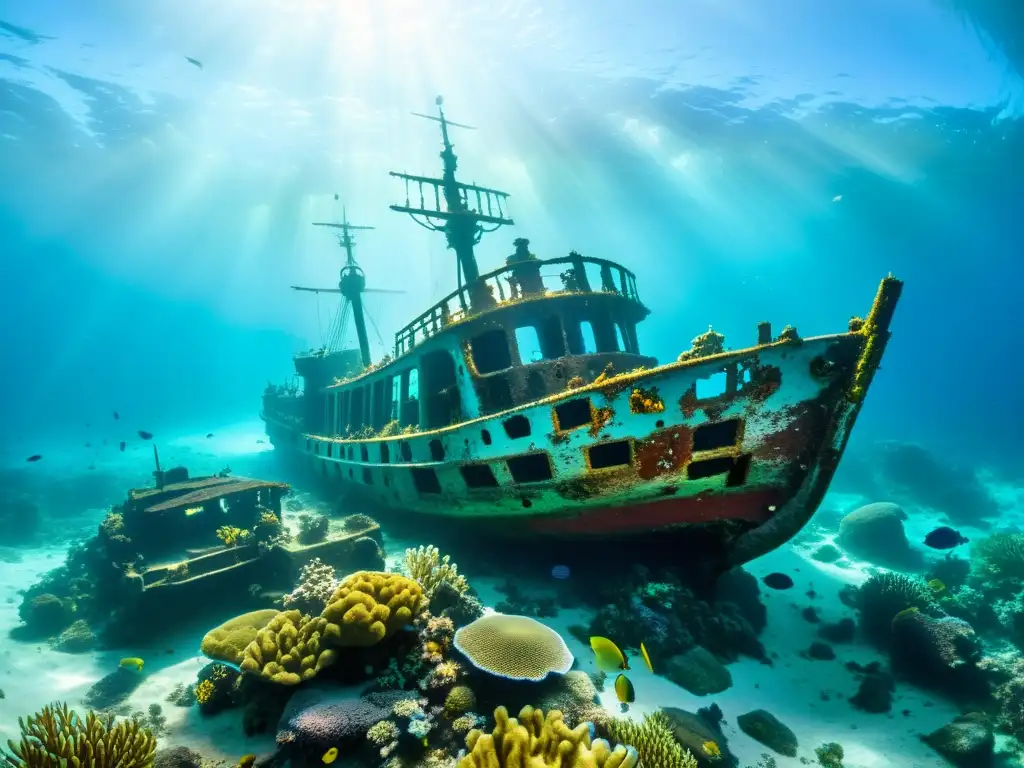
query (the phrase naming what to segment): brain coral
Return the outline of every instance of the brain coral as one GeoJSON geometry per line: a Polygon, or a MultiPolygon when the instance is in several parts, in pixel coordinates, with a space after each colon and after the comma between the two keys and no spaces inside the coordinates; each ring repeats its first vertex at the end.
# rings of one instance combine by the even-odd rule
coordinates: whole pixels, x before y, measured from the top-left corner
{"type": "Polygon", "coordinates": [[[363,742],[369,729],[377,723],[388,718],[390,714],[389,710],[364,698],[353,698],[350,692],[341,689],[321,687],[316,684],[308,688],[302,687],[290,699],[280,719],[276,741],[291,752],[319,759],[323,752],[332,746],[342,748],[363,742]]]}
{"type": "Polygon", "coordinates": [[[516,680],[541,681],[551,673],[565,674],[571,667],[575,659],[558,633],[534,619],[522,616],[494,613],[483,616],[457,631],[454,637],[454,645],[476,668],[500,677],[516,680]]]}
{"type": "Polygon", "coordinates": [[[201,652],[209,658],[234,664],[240,664],[244,656],[245,649],[256,637],[258,632],[277,616],[278,611],[273,608],[246,613],[231,619],[207,633],[201,642],[201,652]]]}
{"type": "Polygon", "coordinates": [[[590,725],[585,723],[572,730],[564,723],[560,711],[551,711],[545,717],[542,711],[527,706],[520,712],[519,719],[509,718],[507,710],[500,706],[495,712],[496,727],[490,735],[477,730],[471,730],[465,740],[469,753],[457,762],[457,768],[579,768],[635,768],[640,761],[636,749],[617,745],[613,750],[607,741],[600,739],[591,742],[590,725]]]}
{"type": "Polygon", "coordinates": [[[321,641],[328,626],[327,619],[303,617],[300,612],[292,610],[279,613],[262,629],[258,631],[255,638],[245,649],[240,667],[244,671],[258,674],[274,682],[287,685],[296,685],[301,681],[311,679],[323,668],[334,662],[336,653],[331,649],[323,647],[321,641]]]}
{"type": "Polygon", "coordinates": [[[335,646],[371,646],[390,636],[411,622],[426,607],[422,587],[415,581],[398,574],[361,571],[348,576],[335,591],[321,615],[328,623],[323,635],[328,644],[335,646]]]}

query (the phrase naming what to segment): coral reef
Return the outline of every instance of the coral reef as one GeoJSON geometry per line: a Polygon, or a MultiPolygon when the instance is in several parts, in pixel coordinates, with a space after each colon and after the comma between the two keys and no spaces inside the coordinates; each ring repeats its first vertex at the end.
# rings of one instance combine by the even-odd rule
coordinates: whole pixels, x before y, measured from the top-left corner
{"type": "Polygon", "coordinates": [[[283,604],[286,609],[296,609],[305,614],[318,614],[322,612],[338,585],[334,568],[324,563],[318,558],[314,558],[301,568],[298,585],[289,593],[284,596],[283,604]]]}
{"type": "Polygon", "coordinates": [[[1016,589],[1024,580],[1024,534],[1003,532],[994,534],[972,545],[972,567],[979,581],[987,581],[998,587],[1005,585],[1016,589]]]}
{"type": "Polygon", "coordinates": [[[583,724],[572,730],[564,723],[560,712],[549,712],[546,717],[542,711],[525,706],[517,718],[510,718],[505,707],[499,707],[494,714],[496,723],[493,731],[488,735],[474,728],[466,737],[467,755],[458,761],[457,768],[637,768],[639,757],[635,749],[619,745],[613,749],[604,739],[591,740],[589,724],[583,724]]]}
{"type": "Polygon", "coordinates": [[[464,576],[460,575],[456,564],[451,561],[450,556],[446,555],[442,557],[437,547],[430,545],[426,545],[413,549],[407,549],[405,553],[405,571],[409,576],[420,584],[427,597],[431,599],[438,586],[442,583],[447,583],[459,593],[464,593],[469,590],[469,585],[464,576]]]}
{"type": "Polygon", "coordinates": [[[590,722],[599,728],[609,720],[610,716],[598,703],[598,690],[591,678],[585,672],[571,670],[561,677],[550,678],[550,682],[537,692],[536,699],[538,708],[547,711],[557,710],[563,714],[563,719],[569,727],[574,728],[583,722],[590,722]]]}
{"type": "Polygon", "coordinates": [[[941,690],[957,699],[988,698],[988,681],[976,665],[981,656],[981,643],[973,628],[966,621],[953,617],[932,618],[914,610],[907,610],[898,614],[892,621],[892,636],[890,646],[893,668],[916,684],[941,690]]]}
{"type": "Polygon", "coordinates": [[[690,751],[681,746],[674,737],[669,719],[665,714],[658,712],[644,717],[640,723],[625,718],[613,718],[604,726],[604,731],[612,742],[631,745],[637,751],[642,766],[659,766],[659,768],[698,768],[698,762],[690,751]]]}
{"type": "Polygon", "coordinates": [[[822,745],[815,749],[815,753],[819,764],[825,768],[844,768],[843,761],[845,754],[843,747],[838,742],[831,742],[822,745]]]}
{"type": "Polygon", "coordinates": [[[574,658],[560,635],[545,625],[528,617],[493,613],[484,616],[455,632],[454,645],[477,669],[505,679],[541,681],[550,674],[564,674],[571,668],[574,658]]]}
{"type": "Polygon", "coordinates": [[[723,717],[721,710],[714,703],[710,707],[700,709],[696,714],[678,708],[666,707],[660,710],[675,740],[694,757],[699,768],[729,768],[738,764],[738,760],[732,753],[728,745],[728,741],[721,729],[723,717]]]}
{"type": "Polygon", "coordinates": [[[700,696],[722,692],[731,687],[733,682],[730,671],[708,651],[699,645],[683,653],[670,657],[666,663],[663,673],[665,677],[691,693],[700,696]]]}
{"type": "Polygon", "coordinates": [[[365,698],[356,698],[346,691],[315,685],[300,688],[289,701],[281,717],[276,739],[289,757],[318,759],[330,747],[342,749],[355,747],[364,742],[368,730],[377,723],[388,718],[391,713],[388,706],[376,704],[365,698]]]}
{"type": "Polygon", "coordinates": [[[152,733],[132,719],[115,724],[113,714],[102,718],[90,711],[84,720],[65,705],[49,705],[34,715],[19,719],[21,734],[20,742],[7,741],[11,754],[5,757],[6,764],[12,768],[55,768],[59,766],[88,766],[92,768],[150,768],[154,760],[156,741],[152,733]]]}
{"type": "Polygon", "coordinates": [[[268,625],[279,613],[273,609],[265,609],[246,613],[233,618],[210,631],[203,637],[200,648],[202,653],[212,659],[237,665],[241,664],[247,646],[256,638],[258,631],[268,625]]]}
{"type": "Polygon", "coordinates": [[[861,675],[861,681],[857,693],[849,699],[852,706],[865,712],[877,714],[886,713],[891,710],[895,684],[892,676],[883,670],[879,662],[873,662],[863,667],[851,662],[846,666],[861,675]]]}
{"type": "Polygon", "coordinates": [[[995,739],[991,725],[986,715],[974,712],[958,717],[948,724],[931,733],[921,736],[922,740],[934,749],[953,765],[963,768],[984,768],[993,764],[995,739]]]}
{"type": "Polygon", "coordinates": [[[87,652],[95,647],[97,640],[88,623],[84,620],[78,620],[58,635],[51,643],[56,650],[69,653],[82,653],[87,652]]]}
{"type": "Polygon", "coordinates": [[[460,592],[457,588],[446,581],[442,581],[435,588],[430,600],[430,609],[433,614],[449,618],[453,623],[455,627],[462,627],[481,617],[485,610],[480,600],[469,591],[460,592]]]}
{"type": "Polygon", "coordinates": [[[194,689],[195,699],[201,713],[205,715],[210,715],[235,705],[238,701],[238,685],[241,677],[236,670],[223,664],[214,662],[203,667],[197,676],[197,682],[194,689]]]}

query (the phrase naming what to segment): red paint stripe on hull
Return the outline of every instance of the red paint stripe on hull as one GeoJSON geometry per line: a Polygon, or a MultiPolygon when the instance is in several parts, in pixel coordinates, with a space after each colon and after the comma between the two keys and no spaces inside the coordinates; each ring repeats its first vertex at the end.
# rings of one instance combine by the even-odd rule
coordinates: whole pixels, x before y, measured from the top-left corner
{"type": "Polygon", "coordinates": [[[734,519],[762,523],[774,514],[768,507],[782,505],[782,495],[776,490],[763,490],[701,497],[671,498],[627,506],[592,510],[571,518],[539,518],[528,522],[529,527],[537,532],[554,533],[602,534],[620,532],[647,532],[677,524],[710,522],[721,519],[734,519]]]}

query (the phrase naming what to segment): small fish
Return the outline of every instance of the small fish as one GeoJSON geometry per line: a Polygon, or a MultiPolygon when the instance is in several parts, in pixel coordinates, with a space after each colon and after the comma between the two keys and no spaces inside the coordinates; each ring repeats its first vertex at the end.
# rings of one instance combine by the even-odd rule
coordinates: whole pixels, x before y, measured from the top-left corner
{"type": "Polygon", "coordinates": [[[209,439],[214,437],[214,433],[211,432],[206,435],[206,438],[209,439]]]}
{"type": "Polygon", "coordinates": [[[324,753],[322,759],[323,763],[328,764],[333,763],[336,759],[338,755],[338,751],[337,747],[332,747],[324,753]]]}
{"type": "Polygon", "coordinates": [[[834,196],[832,200],[833,203],[837,203],[841,202],[843,198],[843,197],[844,196],[841,194],[834,196]]]}
{"type": "Polygon", "coordinates": [[[238,762],[238,768],[251,768],[254,764],[258,756],[254,754],[246,754],[241,757],[238,762]]]}
{"type": "Polygon", "coordinates": [[[779,590],[786,590],[792,588],[794,585],[792,578],[785,574],[777,572],[766,575],[762,580],[765,585],[772,589],[779,590]]]}
{"type": "Polygon", "coordinates": [[[126,448],[126,442],[124,441],[120,441],[119,446],[120,452],[124,452],[126,448]]]}
{"type": "Polygon", "coordinates": [[[702,748],[706,755],[714,760],[715,760],[721,757],[721,751],[719,746],[715,741],[709,740],[702,743],[702,748]]]}
{"type": "Polygon", "coordinates": [[[928,533],[924,540],[924,544],[931,548],[941,550],[951,549],[966,543],[970,540],[963,536],[959,531],[948,526],[941,526],[928,533]]]}
{"type": "Polygon", "coordinates": [[[122,668],[133,668],[140,672],[143,669],[144,663],[143,659],[135,657],[128,657],[120,659],[119,666],[122,668]]]}
{"type": "Polygon", "coordinates": [[[185,60],[189,63],[195,66],[200,69],[203,69],[203,65],[200,61],[196,59],[191,57],[185,56],[185,60]]]}
{"type": "Polygon", "coordinates": [[[153,433],[143,430],[138,430],[137,434],[141,439],[145,440],[149,440],[153,438],[153,433]]]}
{"type": "Polygon", "coordinates": [[[646,666],[650,672],[653,672],[653,668],[647,649],[642,641],[640,644],[640,653],[643,660],[646,666]]]}
{"type": "Polygon", "coordinates": [[[607,672],[611,672],[630,669],[626,657],[613,641],[603,637],[593,636],[590,640],[590,645],[594,652],[597,665],[600,670],[607,672]]]}
{"type": "Polygon", "coordinates": [[[117,411],[113,411],[113,419],[115,420],[119,420],[120,417],[118,412],[117,411]]]}
{"type": "Polygon", "coordinates": [[[204,508],[203,506],[195,506],[197,507],[192,507],[185,510],[185,516],[192,516],[202,512],[204,508]]]}
{"type": "Polygon", "coordinates": [[[258,439],[254,442],[256,442],[256,444],[263,444],[266,442],[262,439],[258,439]]]}
{"type": "Polygon", "coordinates": [[[25,460],[29,463],[37,462],[43,458],[43,456],[39,454],[35,454],[30,456],[25,460]]]}
{"type": "Polygon", "coordinates": [[[560,580],[564,580],[569,578],[571,574],[570,568],[565,565],[555,565],[551,571],[551,576],[556,579],[560,580]]]}
{"type": "Polygon", "coordinates": [[[635,701],[635,691],[633,685],[625,675],[620,673],[616,678],[614,684],[614,688],[618,701],[623,704],[628,704],[635,701]]]}
{"type": "Polygon", "coordinates": [[[334,200],[337,201],[340,199],[339,193],[334,193],[334,200]]]}
{"type": "Polygon", "coordinates": [[[945,591],[946,587],[944,583],[939,579],[935,578],[928,581],[927,586],[931,589],[933,593],[937,595],[945,591]]]}

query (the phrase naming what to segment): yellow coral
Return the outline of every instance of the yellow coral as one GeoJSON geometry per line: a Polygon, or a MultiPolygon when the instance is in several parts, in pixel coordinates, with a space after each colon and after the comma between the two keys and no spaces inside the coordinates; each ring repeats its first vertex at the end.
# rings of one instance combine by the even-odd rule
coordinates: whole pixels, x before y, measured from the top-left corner
{"type": "Polygon", "coordinates": [[[217,537],[222,541],[225,546],[230,547],[234,546],[248,536],[249,532],[240,528],[232,526],[222,526],[216,530],[217,537]]]}
{"type": "Polygon", "coordinates": [[[196,700],[200,705],[205,704],[211,700],[215,692],[216,686],[210,679],[200,681],[196,686],[195,693],[196,700]]]}
{"type": "Polygon", "coordinates": [[[494,613],[486,615],[459,629],[454,638],[455,647],[476,667],[493,675],[515,680],[541,681],[551,673],[564,674],[571,668],[574,658],[561,636],[545,625],[529,617],[494,613]]]}
{"type": "Polygon", "coordinates": [[[659,393],[657,387],[646,388],[638,387],[632,390],[629,399],[630,409],[632,413],[639,414],[644,414],[659,413],[665,410],[664,402],[659,393]]]}
{"type": "Polygon", "coordinates": [[[240,667],[243,671],[258,674],[273,682],[286,685],[294,685],[313,678],[320,670],[334,662],[336,658],[334,650],[323,646],[322,639],[329,624],[326,619],[305,617],[298,611],[293,610],[280,613],[262,629],[258,631],[255,638],[245,649],[240,667]]]}
{"type": "Polygon", "coordinates": [[[361,571],[346,578],[335,591],[321,615],[327,623],[322,635],[326,643],[333,646],[371,646],[389,637],[412,622],[422,611],[425,605],[422,587],[416,581],[397,574],[389,573],[361,571]]]}
{"type": "Polygon", "coordinates": [[[243,614],[227,621],[206,634],[201,643],[201,652],[209,658],[234,664],[240,664],[246,648],[255,638],[258,632],[277,616],[278,611],[274,609],[264,609],[243,614]]]}
{"type": "Polygon", "coordinates": [[[698,763],[695,757],[675,740],[667,716],[660,711],[650,715],[645,715],[641,723],[623,718],[614,718],[606,724],[605,730],[610,738],[620,743],[629,744],[635,748],[644,766],[658,766],[658,768],[698,768],[698,763]]]}
{"type": "Polygon", "coordinates": [[[476,703],[476,698],[474,693],[468,686],[456,686],[450,690],[445,700],[444,707],[445,714],[450,717],[456,717],[472,710],[476,703]]]}
{"type": "Polygon", "coordinates": [[[4,764],[12,768],[50,768],[58,766],[101,768],[151,768],[154,762],[156,740],[151,731],[143,727],[138,720],[131,719],[115,724],[113,714],[100,717],[90,711],[84,720],[68,708],[66,704],[45,706],[40,712],[27,718],[18,720],[21,731],[20,743],[8,741],[8,746],[12,754],[4,759],[4,764]]]}
{"type": "Polygon", "coordinates": [[[259,524],[266,525],[279,525],[280,521],[277,515],[268,510],[264,510],[260,517],[259,524]]]}
{"type": "MultiPolygon", "coordinates": [[[[584,723],[572,730],[564,723],[560,711],[550,711],[545,718],[543,711],[527,706],[521,710],[518,720],[510,717],[504,706],[495,710],[496,726],[490,735],[474,729],[467,735],[466,742],[469,753],[457,762],[457,768],[635,768],[640,761],[635,750],[622,746],[611,747],[608,742],[602,739],[591,741],[589,724],[584,723]]],[[[668,768],[657,763],[650,763],[651,767],[668,768]]]]}
{"type": "Polygon", "coordinates": [[[428,598],[432,596],[437,587],[443,582],[447,582],[460,593],[464,593],[469,589],[469,585],[464,576],[460,575],[456,564],[451,561],[450,556],[446,555],[442,558],[437,547],[430,545],[426,545],[414,549],[410,548],[405,551],[405,567],[409,576],[421,585],[428,598]]]}

